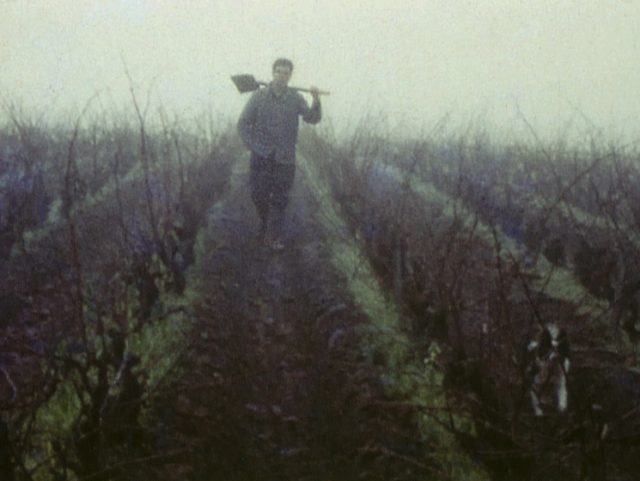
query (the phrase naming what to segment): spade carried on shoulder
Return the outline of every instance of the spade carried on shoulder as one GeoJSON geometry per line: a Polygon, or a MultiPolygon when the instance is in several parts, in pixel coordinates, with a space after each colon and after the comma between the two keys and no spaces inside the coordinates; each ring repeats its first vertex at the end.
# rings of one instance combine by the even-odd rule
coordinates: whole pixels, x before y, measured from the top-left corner
{"type": "MultiPolygon", "coordinates": [[[[267,82],[257,81],[253,75],[247,74],[241,74],[237,75],[231,76],[231,79],[236,86],[239,92],[242,93],[251,92],[257,90],[262,86],[266,86],[269,84],[267,82]]],[[[305,92],[310,93],[310,89],[303,88],[297,87],[289,87],[290,89],[301,92],[305,92]]],[[[328,95],[331,93],[327,91],[319,91],[319,95],[328,95]]]]}

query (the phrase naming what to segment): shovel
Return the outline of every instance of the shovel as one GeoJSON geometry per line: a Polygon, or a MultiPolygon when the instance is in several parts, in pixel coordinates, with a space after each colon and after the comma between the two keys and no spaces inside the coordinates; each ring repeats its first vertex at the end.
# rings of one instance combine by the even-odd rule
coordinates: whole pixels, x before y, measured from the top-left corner
{"type": "MultiPolygon", "coordinates": [[[[254,75],[243,74],[231,76],[231,79],[237,88],[240,93],[244,93],[254,91],[260,88],[260,86],[265,86],[269,85],[265,82],[255,80],[254,75]]],[[[297,87],[289,87],[290,89],[301,92],[305,92],[310,93],[311,91],[309,89],[297,87]]],[[[319,91],[319,95],[329,95],[331,92],[323,91],[319,91]]]]}

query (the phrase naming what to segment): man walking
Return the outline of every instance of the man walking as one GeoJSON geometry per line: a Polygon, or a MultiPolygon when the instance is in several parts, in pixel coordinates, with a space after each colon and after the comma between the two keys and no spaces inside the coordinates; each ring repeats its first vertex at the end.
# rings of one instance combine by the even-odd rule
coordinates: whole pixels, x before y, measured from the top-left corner
{"type": "Polygon", "coordinates": [[[321,107],[319,97],[319,90],[315,87],[310,88],[313,101],[311,107],[299,92],[287,88],[293,69],[293,63],[287,59],[280,58],[275,61],[272,68],[273,80],[267,87],[254,92],[243,110],[238,122],[238,130],[241,138],[247,148],[251,151],[250,166],[250,184],[251,196],[260,219],[260,239],[268,246],[275,250],[283,250],[282,231],[285,212],[288,201],[288,194],[295,176],[296,146],[300,115],[308,124],[317,124],[321,119],[321,107]]]}

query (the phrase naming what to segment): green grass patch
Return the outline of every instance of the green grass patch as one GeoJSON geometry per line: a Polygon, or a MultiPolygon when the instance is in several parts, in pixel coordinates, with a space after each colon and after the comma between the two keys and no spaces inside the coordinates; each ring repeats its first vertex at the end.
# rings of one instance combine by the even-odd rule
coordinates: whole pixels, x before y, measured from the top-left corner
{"type": "MultiPolygon", "coordinates": [[[[570,269],[557,266],[549,262],[544,256],[539,255],[535,264],[528,271],[538,277],[533,282],[534,289],[544,293],[552,298],[580,305],[579,312],[586,313],[603,314],[608,308],[607,304],[591,295],[582,285],[570,269]]],[[[474,233],[490,246],[495,243],[493,231],[491,227],[477,218],[470,209],[462,205],[461,201],[437,189],[433,184],[414,178],[405,178],[398,169],[389,168],[388,172],[399,182],[408,182],[412,190],[419,195],[428,203],[442,206],[444,215],[452,219],[460,219],[465,227],[474,229],[474,233]]],[[[502,229],[496,224],[495,228],[496,238],[501,248],[501,256],[506,260],[519,257],[519,250],[516,242],[504,233],[502,229]]]]}
{"type": "MultiPolygon", "coordinates": [[[[348,289],[356,305],[368,318],[370,322],[361,326],[359,332],[363,352],[371,361],[376,353],[382,353],[386,361],[386,372],[381,380],[385,386],[389,395],[424,408],[424,413],[418,420],[424,439],[437,447],[431,456],[443,470],[442,479],[463,479],[471,481],[484,481],[490,479],[485,471],[470,459],[458,445],[454,435],[443,427],[441,422],[448,420],[448,413],[437,414],[430,408],[445,405],[444,393],[441,387],[443,376],[435,361],[439,349],[434,343],[427,358],[417,359],[411,351],[409,341],[401,328],[401,319],[398,308],[392,300],[386,298],[367,258],[357,241],[352,236],[332,235],[331,232],[348,232],[347,227],[318,168],[312,161],[300,156],[299,165],[306,181],[319,203],[321,220],[329,235],[331,259],[333,265],[348,281],[348,289]]],[[[456,419],[457,427],[472,432],[472,426],[470,420],[456,419]]]]}

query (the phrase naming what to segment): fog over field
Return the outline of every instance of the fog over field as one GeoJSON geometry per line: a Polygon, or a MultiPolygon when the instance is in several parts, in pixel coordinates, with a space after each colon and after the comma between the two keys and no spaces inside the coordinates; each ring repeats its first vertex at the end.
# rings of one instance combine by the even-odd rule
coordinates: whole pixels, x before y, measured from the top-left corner
{"type": "Polygon", "coordinates": [[[415,481],[639,481],[640,457],[640,0],[0,0],[0,481],[298,481],[302,480],[415,481]],[[250,108],[237,136],[238,117],[250,96],[237,91],[230,76],[245,73],[270,82],[273,61],[281,56],[294,60],[292,85],[324,89],[322,120],[314,108],[304,117],[314,125],[300,131],[295,157],[288,116],[274,108],[274,129],[253,128],[250,108]]]}
{"type": "Polygon", "coordinates": [[[280,56],[290,57],[296,65],[291,85],[316,85],[333,93],[324,101],[326,117],[339,127],[358,120],[366,113],[384,112],[397,131],[418,131],[450,113],[454,123],[471,121],[496,131],[523,130],[523,116],[543,135],[560,133],[569,120],[579,130],[592,124],[615,136],[640,132],[640,1],[481,0],[477,1],[403,0],[297,0],[222,0],[208,1],[112,0],[108,1],[48,0],[0,1],[0,89],[3,102],[17,102],[41,112],[56,113],[81,108],[95,92],[100,92],[98,103],[107,110],[129,100],[128,83],[123,64],[127,65],[139,94],[149,92],[168,109],[188,115],[206,108],[235,120],[247,97],[237,93],[228,76],[247,72],[269,81],[271,61],[280,56]]]}

